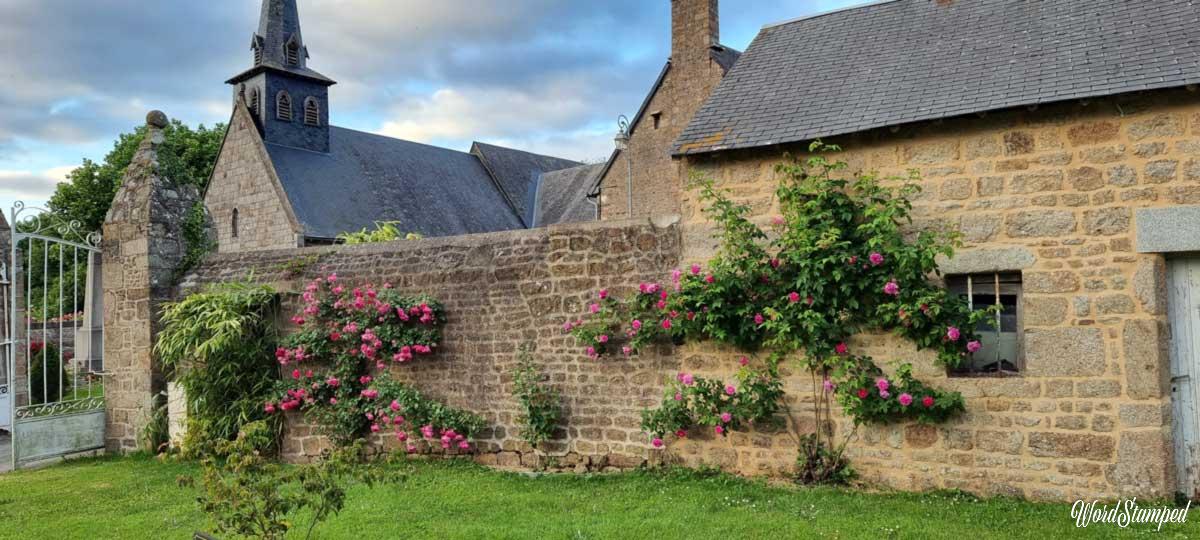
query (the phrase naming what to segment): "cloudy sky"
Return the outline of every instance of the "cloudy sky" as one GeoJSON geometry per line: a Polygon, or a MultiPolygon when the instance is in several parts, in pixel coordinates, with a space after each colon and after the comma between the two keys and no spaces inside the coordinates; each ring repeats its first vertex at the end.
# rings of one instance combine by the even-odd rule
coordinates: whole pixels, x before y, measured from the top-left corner
{"type": "MultiPolygon", "coordinates": [[[[610,152],[618,114],[632,115],[669,54],[669,0],[299,0],[304,36],[311,55],[309,66],[340,82],[331,89],[331,116],[336,125],[465,150],[474,139],[581,160],[599,160],[610,152]]],[[[83,158],[102,159],[117,135],[141,124],[147,111],[156,108],[192,125],[228,121],[231,90],[222,81],[250,66],[249,36],[256,29],[261,0],[0,0],[0,207],[6,214],[14,199],[42,203],[59,180],[83,158]]],[[[721,15],[723,44],[744,50],[762,25],[854,4],[860,0],[724,0],[721,15]]]]}

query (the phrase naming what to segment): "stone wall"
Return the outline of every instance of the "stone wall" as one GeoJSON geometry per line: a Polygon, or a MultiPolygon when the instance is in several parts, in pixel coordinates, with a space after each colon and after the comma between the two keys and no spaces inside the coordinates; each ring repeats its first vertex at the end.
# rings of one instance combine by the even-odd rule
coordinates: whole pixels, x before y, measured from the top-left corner
{"type": "Polygon", "coordinates": [[[660,87],[650,95],[642,117],[633,119],[632,133],[627,149],[618,155],[601,179],[600,217],[605,220],[629,219],[628,187],[631,176],[634,194],[632,218],[679,213],[679,193],[683,184],[679,164],[671,159],[670,150],[674,141],[723,77],[723,69],[710,57],[710,48],[718,39],[718,13],[716,0],[672,0],[672,55],[660,87]]]}
{"type": "MultiPolygon", "coordinates": [[[[922,378],[940,387],[961,391],[967,399],[967,416],[944,426],[901,425],[859,430],[848,454],[862,475],[905,490],[944,487],[1054,499],[1117,495],[1168,496],[1174,491],[1164,260],[1162,254],[1139,254],[1135,248],[1135,209],[1200,203],[1200,95],[1181,90],[991,114],[838,138],[851,171],[874,170],[884,175],[903,175],[911,168],[922,172],[924,191],[915,204],[916,226],[961,230],[966,244],[955,261],[945,261],[942,269],[952,272],[1015,270],[1022,274],[1023,374],[1008,378],[947,377],[929,358],[886,336],[863,336],[856,345],[878,359],[914,360],[922,378]]],[[[753,207],[755,218],[766,223],[776,211],[774,167],[784,151],[803,153],[805,145],[754,151],[728,152],[688,159],[688,169],[706,175],[753,207]]],[[[685,263],[705,260],[714,245],[693,193],[683,203],[685,263]]],[[[783,435],[748,439],[756,450],[738,453],[738,469],[783,466],[794,444],[783,435]]],[[[684,358],[691,367],[729,366],[716,352],[699,349],[684,358]]],[[[700,457],[711,453],[710,445],[692,441],[679,445],[679,451],[700,457]]]]}
{"type": "MultiPolygon", "coordinates": [[[[399,291],[431,294],[445,304],[449,320],[437,354],[394,369],[394,373],[434,398],[481,413],[491,427],[480,436],[481,461],[513,465],[534,458],[521,442],[516,425],[517,405],[511,395],[510,375],[518,346],[528,341],[535,345],[534,356],[565,398],[568,438],[553,449],[564,466],[598,468],[639,465],[648,455],[648,439],[639,432],[639,411],[661,399],[662,381],[674,374],[677,365],[669,354],[651,354],[631,360],[592,361],[562,328],[563,321],[580,316],[597,290],[607,287],[617,294],[633,292],[640,281],[660,279],[679,263],[679,228],[672,224],[655,225],[645,220],[636,222],[595,223],[372,245],[309,248],[213,255],[184,280],[182,288],[190,291],[205,283],[239,280],[251,275],[282,290],[299,291],[311,278],[333,272],[345,283],[392,283],[399,291]],[[319,256],[299,275],[287,275],[284,263],[307,260],[319,256]]],[[[316,456],[327,442],[295,416],[284,444],[284,454],[292,460],[316,456]]],[[[294,312],[297,297],[293,294],[285,305],[294,312]]]]}
{"type": "Polygon", "coordinates": [[[205,197],[205,203],[214,222],[219,252],[229,252],[288,248],[302,245],[302,237],[298,223],[287,206],[287,199],[279,183],[255,121],[243,102],[237,101],[234,112],[205,197]],[[233,214],[237,211],[237,236],[233,230],[233,214]]]}

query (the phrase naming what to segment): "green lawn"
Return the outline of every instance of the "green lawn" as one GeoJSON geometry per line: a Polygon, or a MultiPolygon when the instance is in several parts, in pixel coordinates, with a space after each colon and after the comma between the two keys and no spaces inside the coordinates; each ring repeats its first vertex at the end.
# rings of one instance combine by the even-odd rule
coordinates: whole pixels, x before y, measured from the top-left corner
{"type": "MultiPolygon", "coordinates": [[[[1043,540],[1061,538],[1200,537],[1200,514],[1187,525],[1165,525],[1161,534],[1144,525],[1122,531],[1106,524],[1075,530],[1068,505],[1031,503],[1002,499],[979,502],[960,495],[872,494],[836,489],[804,489],[776,486],[729,477],[680,472],[585,476],[556,475],[537,477],[491,471],[469,463],[413,462],[387,467],[398,475],[408,472],[407,481],[368,488],[355,487],[342,514],[318,527],[315,538],[618,538],[624,540],[647,538],[765,538],[775,540],[795,538],[880,538],[953,539],[1020,538],[1043,540]]],[[[144,457],[81,460],[37,471],[26,471],[0,476],[0,538],[31,539],[116,538],[183,538],[206,525],[193,500],[196,488],[177,488],[176,476],[195,473],[194,465],[158,462],[144,457]]]]}

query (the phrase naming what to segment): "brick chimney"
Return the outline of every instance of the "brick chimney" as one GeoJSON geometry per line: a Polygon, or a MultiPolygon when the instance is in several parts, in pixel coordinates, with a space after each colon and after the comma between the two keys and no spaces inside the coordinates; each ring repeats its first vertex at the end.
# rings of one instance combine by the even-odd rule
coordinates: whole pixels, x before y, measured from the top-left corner
{"type": "Polygon", "coordinates": [[[672,14],[672,45],[671,58],[673,66],[687,70],[690,68],[708,64],[710,58],[709,48],[719,42],[719,17],[718,0],[671,0],[672,14]]]}

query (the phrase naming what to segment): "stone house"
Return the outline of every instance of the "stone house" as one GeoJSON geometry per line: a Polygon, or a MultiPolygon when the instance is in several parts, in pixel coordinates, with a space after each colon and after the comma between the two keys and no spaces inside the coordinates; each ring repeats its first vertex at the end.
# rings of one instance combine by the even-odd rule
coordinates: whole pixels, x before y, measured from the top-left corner
{"type": "Polygon", "coordinates": [[[671,55],[623,134],[628,139],[623,148],[615,150],[599,174],[592,195],[599,198],[600,219],[620,219],[679,213],[682,187],[679,163],[667,152],[689,121],[737,60],[740,52],[719,43],[719,17],[718,0],[671,0],[671,55]]]}
{"type": "Polygon", "coordinates": [[[213,219],[221,252],[335,243],[338,234],[374,227],[377,222],[398,221],[400,229],[430,237],[526,228],[559,222],[595,219],[596,210],[586,197],[598,166],[476,142],[468,153],[330,126],[328,88],[336,82],[308,67],[309,51],[302,37],[296,0],[263,0],[259,26],[251,40],[253,67],[226,81],[234,87],[233,114],[204,200],[213,219]]]}
{"type": "MultiPolygon", "coordinates": [[[[1096,492],[1167,496],[1174,492],[1197,493],[1200,483],[1194,373],[1200,372],[1200,353],[1193,344],[1200,319],[1196,298],[1200,297],[1200,101],[1195,26],[1200,9],[1187,2],[1037,2],[893,0],[766,26],[720,81],[669,148],[659,148],[674,157],[675,178],[634,185],[635,200],[660,196],[662,181],[678,187],[690,174],[707,176],[753,207],[756,218],[766,222],[774,212],[775,166],[786,153],[803,154],[814,138],[842,146],[851,171],[901,177],[915,168],[925,189],[916,204],[917,226],[961,230],[966,245],[954,259],[941,263],[945,283],[981,305],[1003,305],[1002,321],[985,329],[985,345],[967,371],[948,373],[906,345],[883,336],[863,336],[859,345],[878,358],[916,359],[928,380],[966,396],[969,412],[963,420],[935,429],[919,425],[868,432],[849,451],[858,468],[877,472],[898,487],[972,486],[986,491],[1052,498],[1096,492]]],[[[685,262],[703,261],[712,251],[711,231],[693,195],[682,191],[677,201],[650,204],[652,210],[680,208],[685,262]]],[[[622,203],[602,184],[601,218],[620,216],[622,203]]]]}

